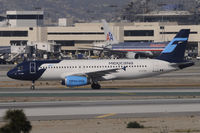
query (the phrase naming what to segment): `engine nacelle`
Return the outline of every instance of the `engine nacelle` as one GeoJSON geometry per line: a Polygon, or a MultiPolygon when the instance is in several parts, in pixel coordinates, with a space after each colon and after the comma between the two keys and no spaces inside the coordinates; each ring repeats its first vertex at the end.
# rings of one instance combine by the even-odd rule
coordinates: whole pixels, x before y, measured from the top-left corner
{"type": "Polygon", "coordinates": [[[136,53],[132,52],[128,52],[126,55],[126,58],[131,59],[138,59],[139,57],[140,56],[136,53]]]}
{"type": "Polygon", "coordinates": [[[62,85],[65,85],[70,87],[77,86],[81,86],[89,84],[89,81],[87,77],[81,76],[68,76],[64,78],[66,79],[64,80],[62,80],[62,85]]]}

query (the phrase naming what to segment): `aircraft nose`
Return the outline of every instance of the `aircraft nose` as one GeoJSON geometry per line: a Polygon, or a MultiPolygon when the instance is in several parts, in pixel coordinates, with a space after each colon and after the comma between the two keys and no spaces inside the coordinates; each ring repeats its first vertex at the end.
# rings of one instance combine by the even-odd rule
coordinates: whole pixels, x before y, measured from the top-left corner
{"type": "Polygon", "coordinates": [[[13,70],[11,70],[7,72],[7,76],[10,78],[14,79],[15,75],[14,77],[14,73],[13,70]]]}

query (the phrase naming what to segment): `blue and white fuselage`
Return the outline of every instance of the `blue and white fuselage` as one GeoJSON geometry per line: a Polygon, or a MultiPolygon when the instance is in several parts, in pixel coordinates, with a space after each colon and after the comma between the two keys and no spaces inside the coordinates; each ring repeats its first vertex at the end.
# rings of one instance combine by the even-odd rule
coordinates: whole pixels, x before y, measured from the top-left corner
{"type": "MultiPolygon", "coordinates": [[[[37,79],[40,80],[62,80],[69,76],[73,75],[86,76],[90,73],[96,73],[101,74],[100,80],[109,80],[120,79],[118,80],[127,79],[132,79],[146,77],[156,75],[163,73],[169,72],[177,69],[176,67],[172,67],[170,63],[164,61],[156,60],[150,60],[146,59],[140,60],[132,60],[129,59],[125,60],[63,60],[58,63],[46,63],[41,65],[38,69],[38,71],[42,70],[43,74],[37,79]]],[[[94,75],[93,77],[97,78],[99,78],[94,75]]]]}
{"type": "Polygon", "coordinates": [[[119,59],[101,60],[103,59],[95,60],[67,60],[55,61],[51,60],[41,61],[25,61],[22,63],[17,65],[14,69],[10,70],[7,74],[10,78],[21,80],[26,80],[33,81],[33,84],[37,80],[53,80],[53,81],[57,80],[62,81],[62,84],[68,86],[80,86],[90,84],[93,89],[99,89],[100,87],[97,81],[115,80],[119,80],[134,79],[148,77],[157,75],[173,71],[187,67],[191,66],[195,63],[184,61],[184,54],[186,45],[190,31],[191,30],[181,30],[171,42],[167,46],[160,55],[155,59],[119,59]]]}
{"type": "Polygon", "coordinates": [[[178,67],[168,62],[160,60],[152,59],[133,60],[133,59],[120,60],[116,60],[72,60],[52,61],[46,62],[48,61],[26,61],[18,65],[13,69],[9,71],[7,75],[11,78],[15,79],[24,80],[36,81],[37,80],[43,80],[62,81],[63,85],[74,87],[72,86],[78,86],[97,83],[98,81],[115,80],[119,80],[134,79],[148,77],[165,73],[179,69],[178,67]]]}

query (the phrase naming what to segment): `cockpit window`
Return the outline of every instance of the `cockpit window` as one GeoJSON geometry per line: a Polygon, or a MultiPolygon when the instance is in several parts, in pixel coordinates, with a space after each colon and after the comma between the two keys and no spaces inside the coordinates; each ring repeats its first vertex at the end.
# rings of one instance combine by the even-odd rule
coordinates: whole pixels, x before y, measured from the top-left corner
{"type": "Polygon", "coordinates": [[[19,71],[23,70],[23,66],[19,66],[18,68],[18,72],[19,71]]]}

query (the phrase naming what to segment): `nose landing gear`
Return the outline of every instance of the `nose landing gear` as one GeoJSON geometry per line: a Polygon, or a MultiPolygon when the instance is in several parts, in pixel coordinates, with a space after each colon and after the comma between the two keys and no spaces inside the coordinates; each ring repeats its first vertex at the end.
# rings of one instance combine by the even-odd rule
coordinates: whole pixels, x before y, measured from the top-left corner
{"type": "Polygon", "coordinates": [[[35,81],[32,81],[32,84],[30,89],[33,90],[35,90],[35,81]]]}

